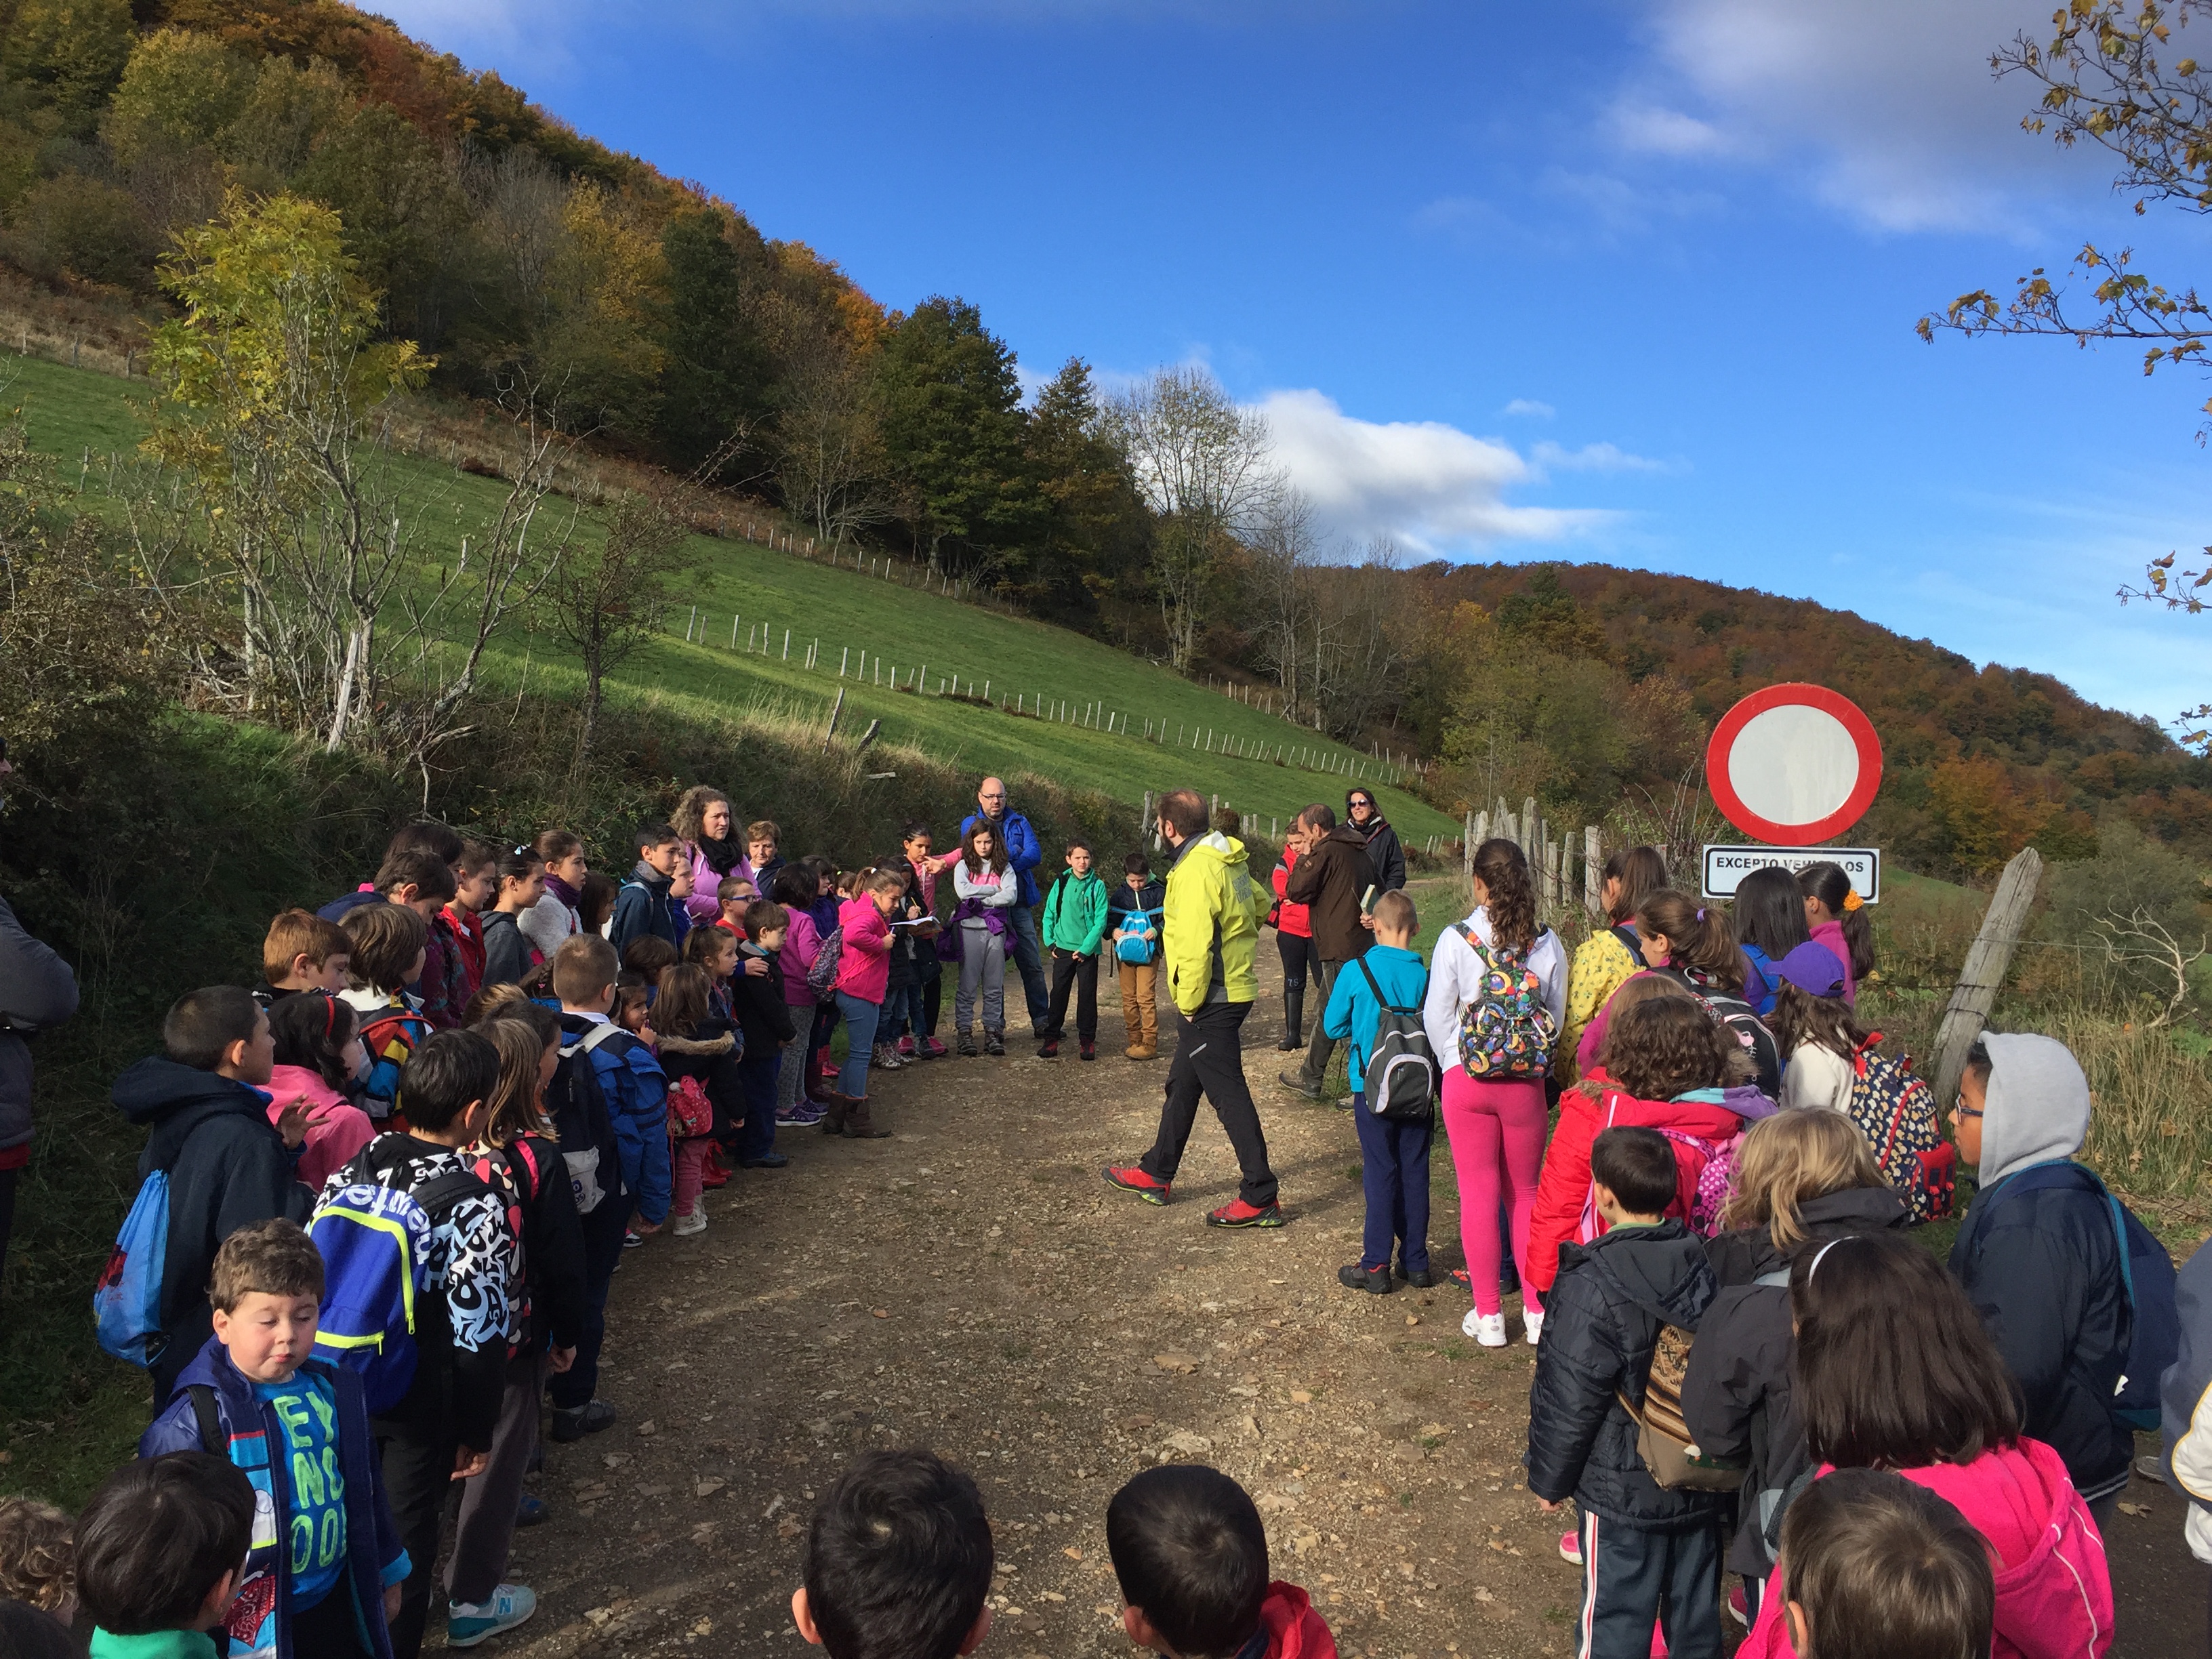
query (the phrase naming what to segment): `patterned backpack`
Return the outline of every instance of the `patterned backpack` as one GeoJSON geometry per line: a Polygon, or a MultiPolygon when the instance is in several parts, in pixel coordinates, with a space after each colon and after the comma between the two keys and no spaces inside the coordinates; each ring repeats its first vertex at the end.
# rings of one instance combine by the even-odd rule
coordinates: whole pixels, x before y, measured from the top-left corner
{"type": "Polygon", "coordinates": [[[1453,926],[1474,956],[1481,974],[1474,996],[1462,1006],[1460,1018],[1460,1058],[1468,1075],[1478,1080],[1540,1079],[1549,1073],[1558,1024],[1543,999],[1541,984],[1522,953],[1504,946],[1486,946],[1463,921],[1453,926]]]}
{"type": "Polygon", "coordinates": [[[1924,1079],[1911,1073],[1909,1059],[1902,1060],[1874,1052],[1883,1035],[1875,1031],[1853,1054],[1854,1079],[1845,1111],[1866,1138],[1887,1180],[1907,1202],[1911,1221],[1915,1225],[1950,1216],[1955,1194],[1956,1148],[1942,1133],[1932,1091],[1924,1079]]]}
{"type": "Polygon", "coordinates": [[[1662,1127],[1656,1131],[1681,1150],[1676,1152],[1678,1169],[1685,1163],[1684,1152],[1695,1160],[1698,1173],[1688,1216],[1684,1218],[1689,1230],[1706,1238],[1716,1237],[1721,1230],[1720,1215],[1734,1192],[1736,1159],[1742,1139],[1741,1133],[1725,1140],[1715,1141],[1678,1130],[1662,1127]]]}
{"type": "Polygon", "coordinates": [[[713,1132],[714,1107],[700,1079],[693,1075],[673,1079],[666,1095],[666,1118],[668,1132],[672,1140],[704,1136],[713,1132]]]}

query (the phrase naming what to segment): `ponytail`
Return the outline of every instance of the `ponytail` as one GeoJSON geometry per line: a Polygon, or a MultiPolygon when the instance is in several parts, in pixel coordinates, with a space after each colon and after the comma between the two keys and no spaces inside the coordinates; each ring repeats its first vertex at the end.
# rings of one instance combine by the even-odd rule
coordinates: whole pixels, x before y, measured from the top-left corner
{"type": "Polygon", "coordinates": [[[1532,950],[1538,933],[1535,901],[1527,860],[1518,845],[1507,839],[1492,838],[1479,845],[1473,863],[1473,872],[1487,890],[1486,910],[1495,943],[1522,954],[1532,950]]]}
{"type": "Polygon", "coordinates": [[[1647,895],[1636,911],[1637,924],[1648,933],[1663,936],[1669,942],[1671,963],[1698,970],[1730,995],[1741,995],[1745,979],[1745,959],[1736,942],[1733,923],[1717,902],[1700,902],[1675,890],[1662,888],[1647,895]]]}
{"type": "Polygon", "coordinates": [[[1616,881],[1620,884],[1611,912],[1610,920],[1617,925],[1632,917],[1649,894],[1668,885],[1668,876],[1663,855],[1655,847],[1641,846],[1615,849],[1607,859],[1601,869],[1601,881],[1616,881]]]}
{"type": "Polygon", "coordinates": [[[1850,902],[1856,895],[1847,873],[1838,864],[1825,861],[1808,866],[1798,872],[1797,879],[1802,896],[1820,900],[1838,919],[1849,954],[1851,977],[1855,983],[1873,975],[1876,965],[1871,923],[1861,905],[1850,902]]]}

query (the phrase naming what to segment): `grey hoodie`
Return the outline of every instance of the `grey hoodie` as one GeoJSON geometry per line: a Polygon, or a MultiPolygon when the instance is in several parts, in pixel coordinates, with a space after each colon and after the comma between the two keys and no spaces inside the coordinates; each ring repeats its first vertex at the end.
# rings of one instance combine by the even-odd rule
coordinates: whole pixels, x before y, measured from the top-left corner
{"type": "Polygon", "coordinates": [[[2089,1088],[2078,1061],[2063,1044],[2046,1036],[2023,1034],[1986,1034],[1984,1041],[1993,1063],[1984,1106],[1979,1180],[1984,1188],[2030,1165],[2073,1158],[2086,1138],[2091,1108],[2089,1088]]]}

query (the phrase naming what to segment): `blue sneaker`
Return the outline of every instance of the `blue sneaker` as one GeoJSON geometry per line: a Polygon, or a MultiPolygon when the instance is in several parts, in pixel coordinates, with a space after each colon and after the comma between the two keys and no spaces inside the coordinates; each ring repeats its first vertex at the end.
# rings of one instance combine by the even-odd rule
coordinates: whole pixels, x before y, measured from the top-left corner
{"type": "Polygon", "coordinates": [[[518,1505],[517,1527],[526,1528],[540,1524],[550,1518],[550,1510],[547,1501],[525,1492],[520,1498],[518,1505]]]}
{"type": "Polygon", "coordinates": [[[480,1604],[449,1603],[447,1642],[447,1648],[470,1647],[526,1623],[536,1613],[537,1599],[533,1591],[523,1586],[501,1583],[487,1602],[480,1604]]]}

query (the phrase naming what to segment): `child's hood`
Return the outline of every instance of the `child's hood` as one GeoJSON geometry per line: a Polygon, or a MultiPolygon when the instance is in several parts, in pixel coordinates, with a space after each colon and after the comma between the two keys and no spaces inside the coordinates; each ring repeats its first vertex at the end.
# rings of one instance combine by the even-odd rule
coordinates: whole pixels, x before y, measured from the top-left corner
{"type": "Polygon", "coordinates": [[[1992,1062],[1983,1123],[1981,1175],[1984,1187],[2032,1164],[2073,1157],[2086,1137],[2091,1107],[2088,1085],[2078,1062],[2063,1043],[2039,1034],[1990,1034],[1984,1039],[1992,1062]]]}
{"type": "Polygon", "coordinates": [[[207,1118],[228,1113],[260,1118],[270,1099],[268,1094],[241,1083],[160,1056],[149,1056],[134,1063],[119,1075],[112,1089],[112,1103],[135,1124],[157,1126],[157,1133],[177,1143],[207,1118]]]}
{"type": "Polygon", "coordinates": [[[665,893],[672,885],[672,877],[661,872],[641,858],[634,869],[629,878],[656,892],[665,893]]]}
{"type": "Polygon", "coordinates": [[[1607,1098],[1598,1102],[1596,1117],[1599,1127],[1643,1127],[1674,1130],[1709,1140],[1729,1140],[1742,1129],[1743,1117],[1723,1100],[1688,1097],[1666,1101],[1647,1101],[1615,1089],[1607,1098]]]}
{"type": "Polygon", "coordinates": [[[300,1096],[314,1107],[330,1108],[350,1103],[343,1094],[331,1087],[319,1071],[308,1066],[280,1064],[273,1066],[267,1091],[273,1103],[300,1096]]]}
{"type": "Polygon", "coordinates": [[[1312,1606],[1309,1595],[1303,1588],[1281,1580],[1269,1584],[1261,1608],[1261,1624],[1267,1636],[1267,1659],[1337,1659],[1337,1649],[1331,1631],[1322,1615],[1312,1606]]]}
{"type": "Polygon", "coordinates": [[[702,1022],[698,1035],[688,1038],[663,1032],[659,1035],[659,1049],[662,1054],[712,1058],[730,1053],[736,1044],[732,1033],[719,1021],[702,1022]]]}
{"type": "Polygon", "coordinates": [[[1579,1249],[1632,1302],[1662,1321],[1694,1330],[1713,1292],[1715,1282],[1703,1240],[1689,1233],[1680,1221],[1669,1218],[1655,1225],[1617,1226],[1579,1249]]]}

